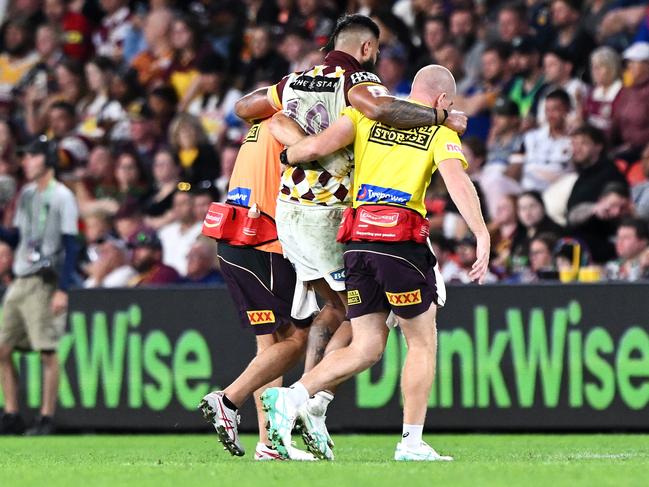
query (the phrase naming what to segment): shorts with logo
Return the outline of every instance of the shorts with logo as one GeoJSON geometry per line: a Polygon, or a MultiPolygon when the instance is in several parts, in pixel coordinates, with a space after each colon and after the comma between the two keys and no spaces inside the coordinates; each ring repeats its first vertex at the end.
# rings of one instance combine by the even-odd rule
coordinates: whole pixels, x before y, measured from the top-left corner
{"type": "Polygon", "coordinates": [[[289,261],[280,254],[261,251],[253,248],[237,247],[220,242],[218,248],[221,271],[234,301],[239,311],[242,328],[252,327],[256,335],[263,335],[272,333],[282,326],[293,323],[299,327],[308,327],[313,319],[297,320],[291,318],[292,303],[296,285],[296,274],[289,261]]]}
{"type": "Polygon", "coordinates": [[[344,256],[348,302],[348,316],[353,319],[367,314],[383,311],[391,311],[399,317],[407,319],[416,317],[429,309],[432,303],[443,307],[446,297],[446,289],[437,265],[437,261],[433,253],[427,245],[413,242],[398,242],[394,243],[376,242],[350,242],[346,245],[344,256]]]}
{"type": "Polygon", "coordinates": [[[65,330],[66,318],[66,313],[54,315],[50,308],[51,299],[56,287],[56,280],[54,276],[33,275],[26,277],[17,277],[7,289],[3,297],[2,310],[2,325],[0,329],[0,344],[6,344],[16,349],[49,352],[56,351],[59,341],[65,330]]]}
{"type": "Polygon", "coordinates": [[[345,291],[345,284],[343,255],[344,245],[336,241],[337,234],[345,207],[307,206],[278,201],[276,213],[276,221],[279,240],[281,244],[285,255],[294,266],[298,279],[307,282],[324,278],[332,289],[336,291],[345,291]]]}

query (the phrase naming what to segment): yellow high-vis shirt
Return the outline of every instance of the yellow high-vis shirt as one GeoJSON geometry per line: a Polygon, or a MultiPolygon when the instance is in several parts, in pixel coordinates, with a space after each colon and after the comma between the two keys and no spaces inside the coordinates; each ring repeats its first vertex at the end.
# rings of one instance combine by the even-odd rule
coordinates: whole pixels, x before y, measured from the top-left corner
{"type": "Polygon", "coordinates": [[[424,201],[426,191],[432,175],[440,162],[450,159],[457,159],[461,161],[465,169],[468,165],[457,133],[443,126],[427,126],[410,129],[397,129],[367,118],[356,109],[350,107],[343,110],[342,114],[348,117],[355,125],[354,157],[355,163],[353,189],[353,208],[368,204],[385,204],[402,206],[415,210],[425,217],[426,213],[424,201]]]}

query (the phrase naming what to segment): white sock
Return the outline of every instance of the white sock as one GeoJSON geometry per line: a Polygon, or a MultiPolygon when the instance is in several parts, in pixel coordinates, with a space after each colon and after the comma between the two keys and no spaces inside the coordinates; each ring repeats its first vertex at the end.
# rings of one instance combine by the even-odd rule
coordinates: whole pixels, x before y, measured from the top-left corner
{"type": "Polygon", "coordinates": [[[307,408],[310,414],[317,416],[325,416],[329,403],[334,399],[334,395],[327,391],[320,391],[308,400],[307,404],[307,408]]]}
{"type": "Polygon", "coordinates": [[[307,390],[300,382],[297,382],[288,388],[288,396],[298,410],[304,404],[309,400],[309,394],[307,390]]]}
{"type": "Polygon", "coordinates": [[[410,448],[414,448],[419,447],[422,441],[423,425],[417,425],[403,424],[403,430],[401,443],[405,446],[410,448]]]}

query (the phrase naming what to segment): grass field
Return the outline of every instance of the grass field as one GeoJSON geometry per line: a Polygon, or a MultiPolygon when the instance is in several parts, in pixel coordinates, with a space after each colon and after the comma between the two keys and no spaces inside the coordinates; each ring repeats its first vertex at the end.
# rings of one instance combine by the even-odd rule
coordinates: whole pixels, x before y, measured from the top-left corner
{"type": "Polygon", "coordinates": [[[244,443],[249,452],[244,458],[233,458],[221,449],[214,436],[208,435],[100,436],[60,436],[41,438],[0,438],[0,485],[4,487],[147,486],[164,487],[273,486],[277,485],[314,487],[365,486],[405,487],[431,485],[448,487],[465,486],[547,487],[570,486],[649,486],[649,435],[429,435],[425,438],[442,453],[454,455],[457,461],[449,463],[397,463],[390,460],[398,435],[335,435],[337,460],[332,463],[253,462],[251,453],[254,448],[255,437],[245,436],[244,443]]]}

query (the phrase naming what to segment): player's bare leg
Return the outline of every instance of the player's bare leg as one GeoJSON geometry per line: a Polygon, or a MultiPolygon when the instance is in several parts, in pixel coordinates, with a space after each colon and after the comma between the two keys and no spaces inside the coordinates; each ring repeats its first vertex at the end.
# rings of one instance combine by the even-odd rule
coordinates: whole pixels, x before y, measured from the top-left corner
{"type": "Polygon", "coordinates": [[[406,340],[408,348],[406,359],[402,372],[401,384],[404,406],[404,420],[402,438],[395,453],[395,460],[452,460],[452,457],[441,456],[433,449],[423,441],[422,436],[427,409],[428,398],[431,390],[435,374],[437,343],[436,314],[436,306],[434,302],[427,311],[411,319],[399,319],[400,326],[406,340]]]}

